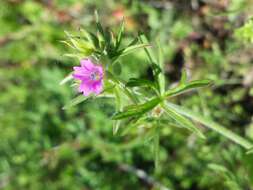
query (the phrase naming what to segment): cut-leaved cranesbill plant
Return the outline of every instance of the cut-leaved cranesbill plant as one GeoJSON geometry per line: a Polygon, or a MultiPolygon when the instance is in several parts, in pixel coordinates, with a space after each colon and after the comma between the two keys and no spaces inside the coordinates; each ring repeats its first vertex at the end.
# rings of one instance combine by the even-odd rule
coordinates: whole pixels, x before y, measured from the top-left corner
{"type": "Polygon", "coordinates": [[[167,88],[164,74],[163,55],[162,49],[158,43],[156,48],[150,46],[148,40],[144,35],[140,35],[127,45],[123,46],[122,42],[124,29],[124,20],[122,23],[117,34],[115,34],[111,31],[102,27],[96,16],[96,32],[94,33],[88,31],[80,30],[78,34],[73,35],[66,32],[68,38],[63,42],[73,49],[73,53],[65,55],[79,59],[79,65],[73,68],[73,70],[60,84],[64,84],[70,80],[74,81],[74,85],[80,93],[77,97],[70,101],[63,109],[67,109],[80,103],[88,99],[94,99],[102,97],[107,97],[115,99],[115,112],[111,118],[113,121],[113,133],[125,134],[140,126],[147,126],[147,133],[143,138],[152,139],[153,144],[154,156],[156,168],[158,168],[159,158],[159,144],[160,128],[166,125],[181,127],[194,133],[200,138],[205,139],[205,134],[194,123],[194,121],[215,131],[245,148],[250,151],[253,146],[251,142],[229,130],[205,116],[193,112],[182,106],[174,104],[169,100],[173,97],[198,88],[207,87],[211,85],[211,81],[207,79],[201,80],[188,81],[186,71],[182,71],[181,79],[177,86],[171,88],[167,88]],[[152,69],[153,81],[141,78],[130,78],[128,82],[121,79],[117,71],[122,69],[118,61],[119,58],[140,49],[143,49],[152,69]]]}

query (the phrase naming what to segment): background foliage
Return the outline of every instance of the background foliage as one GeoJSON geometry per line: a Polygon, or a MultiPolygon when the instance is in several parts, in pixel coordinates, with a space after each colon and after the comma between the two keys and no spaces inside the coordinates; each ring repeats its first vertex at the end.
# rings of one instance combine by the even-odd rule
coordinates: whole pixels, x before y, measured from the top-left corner
{"type": "MultiPolygon", "coordinates": [[[[166,80],[169,85],[174,85],[180,78],[182,68],[186,68],[191,79],[210,78],[215,84],[210,88],[188,93],[170,100],[209,117],[241,135],[253,140],[253,93],[252,20],[250,20],[253,2],[249,0],[224,0],[220,1],[184,0],[180,1],[124,0],[117,1],[87,0],[46,1],[26,0],[1,0],[0,5],[0,127],[0,188],[9,190],[18,189],[53,189],[99,189],[103,190],[122,189],[232,189],[253,189],[253,156],[245,154],[245,150],[213,132],[206,130],[207,140],[202,140],[180,128],[165,127],[161,129],[161,172],[154,174],[153,154],[149,141],[144,141],[141,129],[138,136],[131,134],[123,136],[113,134],[110,118],[114,110],[110,101],[100,100],[90,101],[67,110],[61,109],[75,94],[66,86],[60,86],[59,82],[77,62],[62,55],[71,50],[59,42],[65,39],[64,29],[74,33],[81,27],[91,31],[95,30],[93,13],[96,8],[98,10],[104,26],[111,26],[116,30],[124,14],[126,22],[126,44],[137,35],[138,31],[146,33],[151,41],[160,41],[164,49],[166,80]]],[[[123,79],[139,76],[150,78],[150,70],[142,50],[119,59],[124,66],[121,75],[123,79]]]]}

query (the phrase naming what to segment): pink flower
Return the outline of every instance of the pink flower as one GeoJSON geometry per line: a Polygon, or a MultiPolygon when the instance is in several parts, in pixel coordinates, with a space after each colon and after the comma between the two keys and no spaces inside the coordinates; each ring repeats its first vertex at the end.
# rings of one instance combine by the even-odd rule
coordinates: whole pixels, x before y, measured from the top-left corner
{"type": "Polygon", "coordinates": [[[81,67],[73,67],[74,71],[73,76],[74,78],[81,81],[79,88],[79,92],[83,92],[84,97],[85,96],[88,96],[93,93],[97,95],[101,93],[103,89],[103,78],[104,74],[103,67],[99,65],[97,65],[91,62],[92,61],[88,59],[84,59],[80,61],[81,65],[81,67]]]}

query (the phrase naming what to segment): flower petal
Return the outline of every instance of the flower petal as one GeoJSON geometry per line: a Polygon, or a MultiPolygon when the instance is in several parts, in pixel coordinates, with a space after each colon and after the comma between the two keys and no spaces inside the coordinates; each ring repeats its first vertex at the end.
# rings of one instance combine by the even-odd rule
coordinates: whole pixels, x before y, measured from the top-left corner
{"type": "Polygon", "coordinates": [[[90,72],[85,69],[81,67],[73,67],[74,71],[73,75],[72,73],[73,78],[80,80],[88,80],[90,76],[90,72]]]}
{"type": "Polygon", "coordinates": [[[78,74],[74,74],[76,73],[72,74],[73,78],[83,81],[90,81],[90,77],[86,75],[78,74]]]}
{"type": "Polygon", "coordinates": [[[82,92],[84,96],[88,96],[92,93],[92,89],[88,86],[87,85],[86,83],[82,82],[80,85],[78,90],[80,91],[78,92],[82,92]]]}
{"type": "Polygon", "coordinates": [[[90,71],[94,68],[94,64],[92,63],[90,59],[82,59],[81,62],[80,61],[82,67],[89,71],[90,71]]]}
{"type": "Polygon", "coordinates": [[[102,82],[98,82],[94,84],[93,84],[92,88],[93,92],[97,95],[101,93],[103,89],[103,85],[102,82]]]}
{"type": "Polygon", "coordinates": [[[86,69],[82,67],[73,67],[74,73],[80,75],[89,75],[90,71],[89,71],[86,69]]]}

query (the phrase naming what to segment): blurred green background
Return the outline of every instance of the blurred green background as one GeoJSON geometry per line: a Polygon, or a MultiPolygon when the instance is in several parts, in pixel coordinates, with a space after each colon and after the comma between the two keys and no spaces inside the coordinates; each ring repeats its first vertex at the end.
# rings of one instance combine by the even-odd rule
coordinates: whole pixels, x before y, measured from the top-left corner
{"type": "MultiPolygon", "coordinates": [[[[179,96],[174,101],[204,115],[208,116],[239,134],[253,140],[253,49],[251,44],[246,42],[236,30],[252,15],[253,5],[252,0],[183,0],[177,1],[158,0],[0,0],[0,189],[13,190],[93,190],[164,189],[183,190],[249,190],[253,189],[253,155],[245,155],[245,150],[215,133],[204,128],[207,140],[201,140],[184,130],[168,127],[161,130],[161,172],[154,174],[153,156],[150,142],[137,135],[116,136],[112,134],[112,123],[109,119],[114,110],[112,102],[103,100],[90,101],[67,110],[61,108],[75,96],[75,92],[67,85],[60,87],[59,83],[78,62],[62,55],[71,51],[59,41],[65,40],[64,30],[74,32],[81,28],[94,31],[94,10],[98,10],[103,25],[117,29],[123,16],[126,22],[125,44],[140,32],[144,32],[152,42],[159,40],[162,44],[165,56],[165,70],[168,83],[172,85],[179,80],[182,68],[187,68],[191,79],[208,78],[214,80],[215,86],[179,96]]],[[[151,73],[142,50],[121,59],[123,67],[122,77],[140,76],[149,78],[151,73]]]]}

